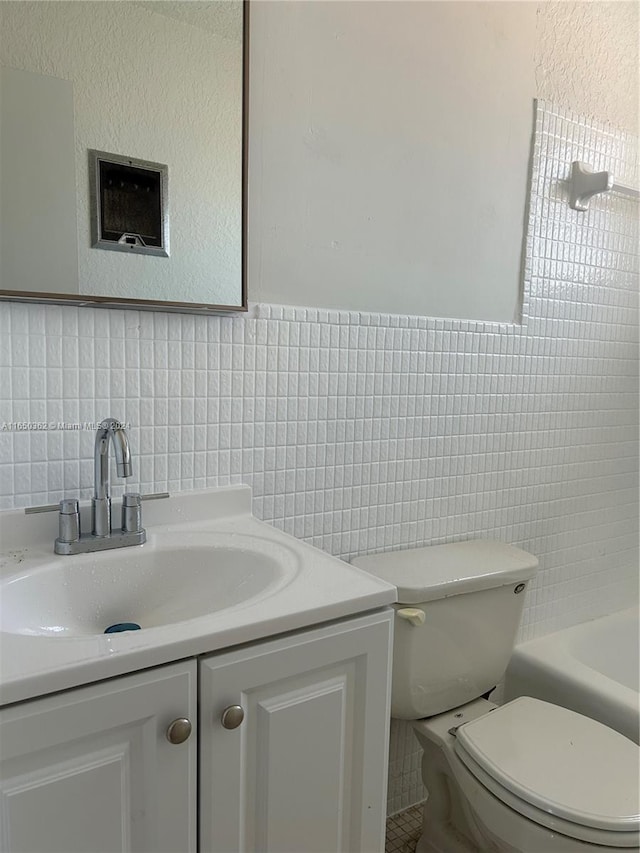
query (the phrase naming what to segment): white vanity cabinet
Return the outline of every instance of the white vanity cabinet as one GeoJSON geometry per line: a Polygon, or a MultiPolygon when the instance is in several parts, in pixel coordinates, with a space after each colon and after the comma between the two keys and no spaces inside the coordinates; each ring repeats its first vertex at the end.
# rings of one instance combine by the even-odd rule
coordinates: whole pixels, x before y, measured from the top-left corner
{"type": "Polygon", "coordinates": [[[0,713],[0,848],[3,853],[144,853],[193,853],[196,849],[196,813],[197,738],[193,735],[179,745],[170,743],[165,732],[175,718],[197,719],[197,660],[190,660],[84,687],[4,708],[0,713]]]}
{"type": "Polygon", "coordinates": [[[390,690],[391,610],[380,611],[105,681],[0,709],[0,853],[211,853],[372,853],[383,850],[390,690]],[[170,743],[167,734],[172,721],[188,717],[194,729],[182,743],[170,743]],[[238,705],[242,710],[225,718],[228,728],[221,722],[225,708],[238,705]]]}
{"type": "Polygon", "coordinates": [[[200,853],[265,853],[337,853],[382,851],[384,841],[389,713],[391,629],[390,610],[211,656],[201,661],[200,780],[200,853]],[[224,728],[223,714],[238,705],[243,712],[226,714],[227,726],[242,720],[236,728],[224,728]]]}

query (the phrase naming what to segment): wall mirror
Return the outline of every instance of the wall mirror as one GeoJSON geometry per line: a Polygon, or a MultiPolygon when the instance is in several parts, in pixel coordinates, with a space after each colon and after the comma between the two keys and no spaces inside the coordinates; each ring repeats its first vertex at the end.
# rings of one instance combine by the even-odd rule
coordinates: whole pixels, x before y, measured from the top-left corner
{"type": "Polygon", "coordinates": [[[152,0],[145,2],[106,0],[43,2],[1,0],[0,13],[0,298],[197,312],[246,310],[244,247],[246,170],[245,145],[246,128],[247,4],[241,0],[152,0]],[[96,179],[96,151],[106,162],[96,179]]]}

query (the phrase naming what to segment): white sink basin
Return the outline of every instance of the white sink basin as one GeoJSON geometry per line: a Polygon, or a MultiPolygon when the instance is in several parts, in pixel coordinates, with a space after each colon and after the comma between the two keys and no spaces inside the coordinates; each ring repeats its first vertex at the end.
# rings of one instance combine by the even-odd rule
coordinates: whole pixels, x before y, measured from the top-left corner
{"type": "MultiPolygon", "coordinates": [[[[396,588],[256,519],[251,512],[251,491],[246,485],[187,492],[145,504],[143,522],[148,534],[147,544],[85,555],[55,556],[52,551],[59,524],[54,513],[27,514],[17,509],[0,513],[0,706],[190,657],[207,654],[387,606],[396,600],[396,588]],[[138,623],[142,629],[104,635],[106,628],[124,622],[138,623]]],[[[83,529],[90,526],[89,508],[84,506],[83,529]]]]}
{"type": "Polygon", "coordinates": [[[119,623],[137,623],[143,629],[169,625],[203,617],[228,608],[238,608],[268,598],[292,580],[298,569],[298,556],[286,546],[260,537],[221,533],[183,532],[179,534],[156,534],[144,545],[84,555],[57,557],[33,570],[15,575],[0,584],[0,629],[10,634],[58,637],[84,637],[102,634],[109,626],[119,623]]]}

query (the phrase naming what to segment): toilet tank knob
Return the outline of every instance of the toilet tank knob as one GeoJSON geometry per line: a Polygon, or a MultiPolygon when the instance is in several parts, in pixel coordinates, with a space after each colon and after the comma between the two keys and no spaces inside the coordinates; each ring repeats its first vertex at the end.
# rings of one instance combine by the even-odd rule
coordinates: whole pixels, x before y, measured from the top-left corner
{"type": "Polygon", "coordinates": [[[424,624],[426,618],[424,611],[418,608],[402,608],[397,610],[397,616],[408,621],[411,625],[416,626],[424,624]]]}

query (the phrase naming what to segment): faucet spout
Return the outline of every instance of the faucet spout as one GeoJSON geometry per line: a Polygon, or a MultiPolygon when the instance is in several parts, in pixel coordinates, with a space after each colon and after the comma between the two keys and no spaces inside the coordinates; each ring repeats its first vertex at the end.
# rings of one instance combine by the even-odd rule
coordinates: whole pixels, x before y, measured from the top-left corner
{"type": "Polygon", "coordinates": [[[131,454],[127,434],[116,419],[109,418],[102,421],[96,432],[94,460],[95,482],[94,496],[92,504],[93,508],[93,535],[98,536],[108,536],[111,532],[110,492],[109,449],[111,442],[114,447],[117,475],[124,478],[131,476],[132,472],[131,454]]]}

